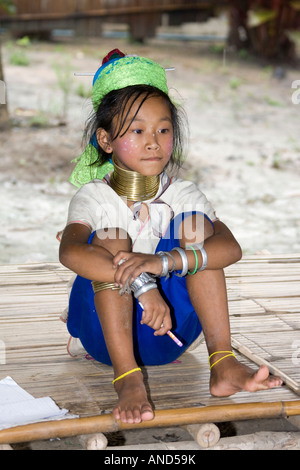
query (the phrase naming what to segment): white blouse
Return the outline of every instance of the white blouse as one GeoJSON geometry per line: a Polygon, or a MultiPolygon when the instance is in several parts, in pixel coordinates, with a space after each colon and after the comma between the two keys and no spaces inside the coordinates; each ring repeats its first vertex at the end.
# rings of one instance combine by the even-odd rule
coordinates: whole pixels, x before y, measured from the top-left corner
{"type": "Polygon", "coordinates": [[[109,179],[108,175],[102,180],[96,179],[86,184],[76,192],[69,205],[67,224],[78,223],[87,225],[92,232],[105,228],[123,228],[131,238],[134,252],[154,253],[159,240],[166,232],[172,219],[183,212],[197,211],[207,215],[212,222],[217,219],[214,209],[205,196],[194,183],[180,179],[174,178],[170,179],[166,173],[162,173],[158,193],[153,199],[139,203],[135,203],[132,208],[127,207],[126,198],[118,196],[114,190],[109,186],[109,179]],[[146,204],[148,209],[148,215],[144,221],[140,220],[139,214],[142,204],[146,204]]]}

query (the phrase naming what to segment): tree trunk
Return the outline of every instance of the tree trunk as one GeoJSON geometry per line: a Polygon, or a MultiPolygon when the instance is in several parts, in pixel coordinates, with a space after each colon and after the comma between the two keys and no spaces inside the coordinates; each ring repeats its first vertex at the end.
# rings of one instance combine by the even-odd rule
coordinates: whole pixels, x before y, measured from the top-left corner
{"type": "Polygon", "coordinates": [[[297,10],[292,8],[285,0],[279,0],[271,6],[268,0],[259,2],[252,0],[230,0],[229,17],[229,29],[228,44],[235,47],[237,50],[244,49],[249,50],[257,56],[272,59],[296,60],[296,50],[294,42],[288,37],[288,30],[297,29],[299,22],[299,14],[297,10]],[[256,6],[259,6],[275,13],[275,17],[267,20],[262,20],[254,26],[249,23],[249,11],[255,11],[256,6]]]}

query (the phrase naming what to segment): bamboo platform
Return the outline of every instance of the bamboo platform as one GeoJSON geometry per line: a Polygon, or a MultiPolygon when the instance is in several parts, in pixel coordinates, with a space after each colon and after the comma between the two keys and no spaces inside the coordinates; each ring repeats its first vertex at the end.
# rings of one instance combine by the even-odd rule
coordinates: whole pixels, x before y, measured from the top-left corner
{"type": "MultiPolygon", "coordinates": [[[[143,427],[164,426],[164,413],[169,412],[180,420],[181,410],[195,417],[199,411],[198,423],[213,416],[209,414],[212,410],[217,410],[214,422],[230,420],[232,416],[236,419],[248,419],[260,417],[256,407],[252,408],[252,404],[258,404],[260,409],[268,410],[274,405],[278,414],[282,413],[284,403],[291,414],[300,416],[300,254],[246,257],[237,264],[226,269],[226,275],[233,345],[241,361],[255,368],[255,364],[267,361],[272,371],[281,372],[286,384],[276,389],[255,393],[241,392],[229,398],[213,398],[209,392],[209,377],[208,358],[205,344],[201,343],[196,349],[185,353],[175,362],[164,366],[144,368],[144,372],[158,418],[143,427]],[[233,415],[226,412],[231,409],[235,410],[233,415]],[[207,414],[201,419],[201,410],[207,414]]],[[[0,380],[9,375],[22,387],[36,398],[50,396],[58,405],[83,419],[90,417],[107,419],[116,400],[116,395],[111,384],[113,373],[111,367],[98,363],[83,355],[73,358],[67,353],[66,347],[69,337],[66,327],[59,317],[68,304],[67,285],[73,274],[58,263],[0,266],[0,380]]],[[[110,422],[108,430],[119,428],[110,422]]],[[[69,430],[69,435],[78,432],[69,430]]],[[[19,435],[18,442],[23,442],[19,435]]]]}

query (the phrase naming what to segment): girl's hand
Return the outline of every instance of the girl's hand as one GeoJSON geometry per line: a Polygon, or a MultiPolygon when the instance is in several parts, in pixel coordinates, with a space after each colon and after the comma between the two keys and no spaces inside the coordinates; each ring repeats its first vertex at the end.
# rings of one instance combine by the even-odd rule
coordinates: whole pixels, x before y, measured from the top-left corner
{"type": "Polygon", "coordinates": [[[162,268],[162,263],[161,258],[157,255],[120,251],[113,259],[113,266],[116,270],[115,275],[115,283],[121,287],[125,285],[128,279],[130,284],[143,272],[146,272],[155,275],[160,275],[162,268]]]}
{"type": "Polygon", "coordinates": [[[168,305],[166,304],[158,290],[159,289],[153,289],[139,296],[139,301],[144,310],[142,317],[141,324],[145,324],[149,326],[155,330],[154,335],[159,336],[165,335],[172,327],[170,312],[168,305]]]}

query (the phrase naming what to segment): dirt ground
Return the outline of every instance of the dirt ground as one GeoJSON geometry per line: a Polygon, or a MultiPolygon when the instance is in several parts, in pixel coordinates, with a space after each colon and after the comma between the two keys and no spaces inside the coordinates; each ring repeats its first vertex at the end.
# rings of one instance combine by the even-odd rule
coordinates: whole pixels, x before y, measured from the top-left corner
{"type": "MultiPolygon", "coordinates": [[[[0,201],[1,205],[0,264],[58,261],[58,243],[55,238],[56,232],[64,227],[69,202],[76,189],[67,182],[73,167],[71,160],[80,154],[82,133],[85,121],[91,110],[89,99],[91,77],[74,77],[74,72],[93,72],[99,67],[102,57],[110,50],[117,47],[127,53],[150,57],[166,67],[175,66],[175,71],[166,72],[172,95],[183,105],[188,115],[190,130],[190,143],[187,159],[181,175],[197,182],[214,206],[220,219],[228,225],[240,243],[245,254],[262,252],[279,253],[300,253],[300,188],[299,184],[300,158],[299,126],[300,118],[300,105],[292,102],[297,90],[291,86],[300,76],[300,69],[289,65],[269,63],[255,59],[248,54],[238,55],[221,44],[152,40],[143,45],[129,43],[124,39],[74,40],[50,43],[32,42],[26,46],[19,46],[13,41],[6,41],[3,46],[5,80],[8,106],[14,125],[11,130],[0,133],[0,201]],[[21,66],[14,57],[19,50],[28,64],[21,66]]],[[[224,428],[225,434],[255,432],[262,429],[285,430],[286,423],[280,420],[240,423],[233,432],[231,424],[224,428]]],[[[146,433],[151,442],[161,439],[185,440],[188,436],[177,429],[146,433]]],[[[78,448],[78,442],[71,439],[40,444],[40,448],[78,448]]],[[[126,443],[136,442],[137,437],[127,434],[126,443]]]]}
{"type": "Polygon", "coordinates": [[[94,72],[108,50],[117,47],[130,54],[134,53],[151,57],[167,67],[174,66],[176,71],[167,72],[172,95],[184,106],[189,120],[190,134],[188,155],[181,175],[197,182],[214,206],[220,219],[227,223],[240,243],[245,254],[267,251],[271,253],[300,252],[299,187],[300,155],[299,132],[300,104],[292,103],[297,91],[292,85],[300,76],[300,70],[289,66],[258,61],[249,56],[241,58],[223,46],[196,42],[170,42],[153,40],[143,46],[129,43],[124,40],[101,39],[101,41],[76,41],[60,43],[34,43],[22,48],[11,41],[3,45],[4,67],[8,106],[15,125],[10,131],[0,134],[1,156],[0,165],[1,197],[0,263],[20,263],[32,261],[57,261],[56,231],[64,227],[69,200],[76,190],[67,181],[74,165],[71,160],[80,154],[83,126],[91,110],[89,98],[91,77],[74,77],[74,72],[94,72]],[[12,58],[19,49],[28,58],[28,66],[12,65],[12,58]]]}

